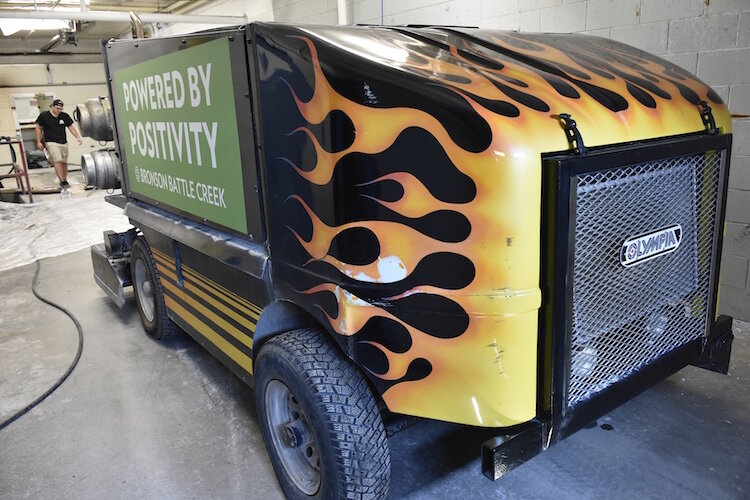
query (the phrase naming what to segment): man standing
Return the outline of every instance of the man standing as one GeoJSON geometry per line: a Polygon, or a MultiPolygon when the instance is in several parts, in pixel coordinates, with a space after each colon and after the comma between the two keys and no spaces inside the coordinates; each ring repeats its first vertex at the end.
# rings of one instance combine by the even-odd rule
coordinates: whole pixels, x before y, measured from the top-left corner
{"type": "Polygon", "coordinates": [[[41,151],[45,145],[50,159],[53,164],[62,189],[68,188],[69,184],[67,180],[68,166],[67,162],[68,150],[65,128],[69,128],[78,141],[78,145],[82,145],[82,139],[73,126],[73,121],[69,114],[62,111],[64,105],[62,100],[54,99],[49,111],[41,112],[36,121],[36,130],[37,148],[41,151]],[[44,138],[44,145],[42,141],[42,131],[44,138]]]}

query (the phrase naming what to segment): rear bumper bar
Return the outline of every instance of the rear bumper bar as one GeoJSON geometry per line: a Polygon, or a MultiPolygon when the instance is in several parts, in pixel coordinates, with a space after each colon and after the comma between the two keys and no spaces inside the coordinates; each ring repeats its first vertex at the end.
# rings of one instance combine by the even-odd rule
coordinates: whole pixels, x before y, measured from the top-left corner
{"type": "Polygon", "coordinates": [[[546,449],[552,444],[565,438],[652,386],[690,364],[713,371],[726,374],[728,370],[733,338],[732,329],[732,318],[728,316],[721,316],[712,325],[708,337],[697,339],[676,349],[639,371],[609,387],[602,393],[578,406],[575,411],[571,412],[559,419],[559,428],[554,430],[552,418],[538,419],[531,422],[521,431],[499,435],[484,442],[481,447],[481,460],[482,474],[492,480],[496,480],[546,449]]]}
{"type": "Polygon", "coordinates": [[[482,474],[493,481],[498,479],[515,468],[542,452],[546,447],[545,430],[548,426],[544,423],[536,420],[531,422],[527,428],[517,433],[499,435],[484,442],[481,447],[481,460],[482,474]]]}

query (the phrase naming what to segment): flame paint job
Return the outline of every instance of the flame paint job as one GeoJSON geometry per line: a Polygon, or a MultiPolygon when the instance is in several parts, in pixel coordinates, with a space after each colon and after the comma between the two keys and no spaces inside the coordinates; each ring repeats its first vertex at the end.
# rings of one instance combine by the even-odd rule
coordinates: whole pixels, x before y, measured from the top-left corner
{"type": "Polygon", "coordinates": [[[729,132],[730,115],[718,96],[704,84],[671,63],[616,42],[589,36],[533,34],[469,29],[350,27],[295,27],[257,24],[255,51],[265,161],[270,243],[280,295],[305,307],[328,326],[347,354],[363,368],[391,411],[480,426],[508,426],[532,419],[536,413],[538,311],[541,306],[540,259],[541,154],[570,148],[556,114],[571,113],[589,147],[703,131],[698,102],[710,101],[719,128],[729,132]]]}

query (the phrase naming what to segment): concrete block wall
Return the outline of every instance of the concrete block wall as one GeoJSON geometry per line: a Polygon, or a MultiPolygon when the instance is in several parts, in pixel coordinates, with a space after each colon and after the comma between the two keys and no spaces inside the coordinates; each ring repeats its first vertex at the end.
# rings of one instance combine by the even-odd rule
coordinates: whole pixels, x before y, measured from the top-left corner
{"type": "MultiPolygon", "coordinates": [[[[658,55],[698,75],[715,89],[738,117],[733,120],[734,138],[727,217],[727,228],[724,244],[720,311],[750,321],[750,118],[740,115],[750,115],[750,0],[346,0],[350,23],[393,24],[454,24],[525,31],[575,32],[607,37],[633,45],[658,55]]],[[[337,23],[336,0],[224,0],[204,10],[208,14],[246,14],[249,19],[331,24],[337,23]]]]}
{"type": "MultiPolygon", "coordinates": [[[[656,54],[694,73],[715,89],[737,117],[733,121],[734,140],[728,200],[726,233],[722,258],[722,276],[720,296],[720,312],[750,321],[750,117],[740,115],[750,115],[750,0],[480,0],[475,2],[415,0],[386,0],[382,3],[384,24],[423,23],[452,23],[524,31],[575,32],[606,37],[630,44],[656,54]]],[[[379,16],[371,15],[382,2],[366,1],[353,3],[354,22],[380,22],[379,16]]]]}
{"type": "MultiPolygon", "coordinates": [[[[52,86],[48,86],[40,82],[37,86],[9,87],[0,88],[0,136],[6,136],[15,137],[17,133],[11,105],[11,95],[17,95],[32,94],[40,92],[62,99],[65,103],[65,110],[71,117],[76,105],[84,102],[90,98],[108,94],[106,84],[52,86]]],[[[98,141],[88,138],[83,138],[83,144],[79,147],[71,133],[67,132],[69,148],[69,164],[80,164],[81,155],[102,148],[98,141]]],[[[10,156],[8,146],[3,146],[0,150],[0,163],[6,163],[10,161],[10,156]]]]}

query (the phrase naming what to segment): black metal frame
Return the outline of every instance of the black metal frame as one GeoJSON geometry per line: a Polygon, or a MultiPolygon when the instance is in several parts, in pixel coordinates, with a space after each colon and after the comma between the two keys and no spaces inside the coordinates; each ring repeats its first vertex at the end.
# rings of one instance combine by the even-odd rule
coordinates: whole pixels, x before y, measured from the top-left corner
{"type": "Polygon", "coordinates": [[[707,131],[662,139],[590,149],[585,152],[562,152],[543,155],[541,284],[544,302],[540,310],[538,358],[537,417],[525,424],[506,429],[498,436],[483,443],[481,450],[483,475],[494,480],[660,381],[690,364],[722,373],[727,373],[733,337],[731,330],[733,318],[716,314],[719,275],[732,137],[728,134],[720,135],[707,131]],[[672,351],[572,409],[566,407],[567,368],[569,364],[570,334],[569,309],[572,303],[572,282],[574,199],[571,195],[572,177],[582,173],[606,170],[661,159],[698,153],[715,150],[723,155],[720,168],[713,247],[713,257],[710,271],[707,319],[704,335],[672,351]]]}
{"type": "Polygon", "coordinates": [[[543,210],[543,234],[544,250],[542,255],[545,304],[540,314],[539,414],[548,424],[547,445],[557,442],[661,380],[687,365],[698,361],[706,347],[706,340],[714,329],[716,314],[716,302],[727,187],[731,135],[693,134],[674,138],[589,150],[585,155],[572,155],[568,152],[543,156],[544,179],[543,196],[548,203],[543,210]],[[663,356],[648,366],[609,387],[589,400],[581,403],[573,410],[566,407],[567,369],[569,362],[572,292],[572,267],[574,236],[572,224],[575,213],[572,178],[580,174],[605,170],[667,158],[705,152],[716,151],[723,154],[720,170],[713,248],[713,258],[710,272],[707,322],[704,336],[663,356]],[[543,381],[551,381],[551,385],[542,388],[543,381]]]}

